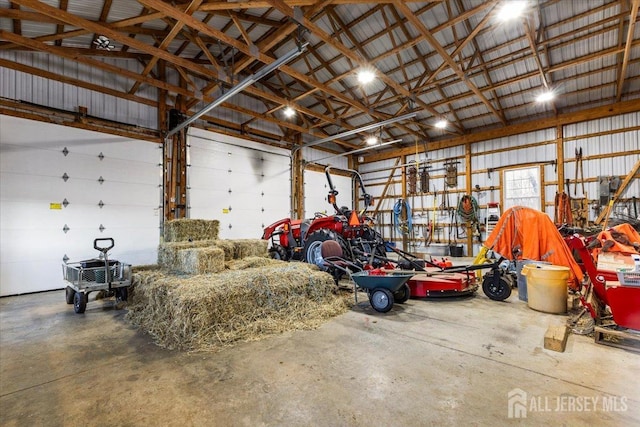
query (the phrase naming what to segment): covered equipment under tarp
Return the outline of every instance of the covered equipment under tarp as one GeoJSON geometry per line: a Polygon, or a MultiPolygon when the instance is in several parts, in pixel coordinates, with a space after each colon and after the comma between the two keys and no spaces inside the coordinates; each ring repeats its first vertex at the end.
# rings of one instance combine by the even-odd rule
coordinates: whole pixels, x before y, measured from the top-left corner
{"type": "Polygon", "coordinates": [[[629,223],[623,223],[603,231],[598,234],[597,238],[600,242],[600,244],[592,252],[593,257],[597,262],[598,256],[601,252],[614,252],[627,255],[640,253],[640,235],[629,223]]]}
{"type": "Polygon", "coordinates": [[[514,250],[517,251],[517,259],[545,261],[555,265],[570,267],[570,276],[571,286],[575,288],[582,282],[583,274],[580,267],[552,221],[545,213],[527,207],[517,206],[507,210],[500,218],[493,231],[484,242],[484,246],[507,258],[513,258],[514,250]]]}

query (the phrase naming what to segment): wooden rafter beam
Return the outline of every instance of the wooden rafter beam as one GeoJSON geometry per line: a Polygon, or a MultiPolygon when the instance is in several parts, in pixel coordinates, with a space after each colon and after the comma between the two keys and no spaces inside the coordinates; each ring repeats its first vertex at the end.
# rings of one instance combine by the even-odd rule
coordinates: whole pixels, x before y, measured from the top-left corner
{"type": "Polygon", "coordinates": [[[183,58],[174,55],[168,52],[135,39],[129,37],[115,30],[91,21],[84,19],[35,0],[14,0],[19,4],[49,16],[54,17],[89,32],[99,33],[100,32],[108,38],[130,46],[147,53],[165,60],[169,63],[184,67],[206,78],[211,76],[212,70],[183,58]]]}
{"type": "MultiPolygon", "coordinates": [[[[536,31],[532,22],[534,17],[530,14],[524,17],[525,34],[529,42],[529,45],[538,70],[542,84],[547,91],[552,90],[549,82],[550,78],[546,75],[538,50],[536,39],[536,31]]],[[[551,104],[555,114],[559,113],[558,112],[555,101],[551,100],[551,104]]],[[[541,27],[542,23],[540,23],[541,27]]]]}
{"type": "MultiPolygon", "coordinates": [[[[277,31],[274,31],[267,35],[261,40],[255,43],[261,52],[267,52],[291,35],[295,31],[298,29],[298,25],[292,22],[288,22],[280,25],[277,31]]],[[[305,16],[313,16],[325,6],[331,3],[332,0],[318,0],[304,12],[305,16]]],[[[254,58],[248,55],[246,57],[238,62],[234,71],[238,74],[254,62],[254,58]]],[[[208,94],[215,88],[215,84],[211,83],[203,88],[203,93],[208,94]]]]}
{"type": "Polygon", "coordinates": [[[191,97],[193,93],[171,84],[148,77],[141,76],[139,73],[118,67],[108,63],[85,56],[79,56],[65,48],[47,44],[38,41],[1,30],[0,31],[0,38],[6,39],[14,43],[21,44],[35,50],[55,55],[75,61],[99,69],[126,77],[135,81],[140,80],[149,85],[176,93],[191,97]]]}
{"type": "Polygon", "coordinates": [[[626,41],[621,69],[620,76],[616,90],[616,101],[620,101],[622,95],[623,87],[626,77],[626,72],[630,54],[634,33],[635,25],[637,17],[640,4],[640,0],[633,0],[629,21],[626,41]]]}
{"type": "MultiPolygon", "coordinates": [[[[453,125],[455,132],[448,130],[449,126],[443,130],[447,133],[464,133],[464,128],[455,111],[450,104],[447,104],[450,114],[453,115],[454,119],[453,125]]],[[[406,38],[411,40],[412,36],[403,20],[398,12],[395,8],[391,7],[391,12],[393,13],[395,22],[402,21],[400,28],[406,38]]],[[[416,44],[411,47],[412,48],[416,56],[421,59],[421,63],[425,70],[425,71],[430,72],[430,68],[428,62],[424,60],[424,56],[416,44]]],[[[411,80],[407,77],[405,77],[407,87],[411,89],[411,93],[416,94],[416,87],[412,87],[411,80]]],[[[446,97],[440,86],[436,84],[436,88],[444,100],[446,97]]],[[[426,140],[430,139],[426,130],[423,134],[426,140]]],[[[404,101],[403,106],[408,108],[409,103],[404,101]]],[[[445,116],[442,114],[434,117],[439,118],[445,116]]]]}
{"type": "MultiPolygon", "coordinates": [[[[173,26],[167,35],[157,47],[166,51],[169,45],[180,32],[184,26],[184,22],[178,21],[173,26]]],[[[194,13],[199,7],[203,0],[192,0],[185,10],[185,14],[190,15],[194,13]]],[[[144,77],[149,74],[160,58],[154,56],[147,64],[141,73],[144,77]]],[[[141,84],[138,80],[129,91],[130,94],[135,94],[141,84]]],[[[183,75],[184,80],[190,81],[190,79],[183,75]]],[[[193,84],[192,80],[190,84],[193,84]]]]}
{"type": "MultiPolygon", "coordinates": [[[[232,38],[220,31],[206,25],[191,16],[187,15],[163,2],[156,0],[138,0],[143,4],[175,19],[182,20],[189,26],[203,33],[213,37],[217,37],[226,44],[251,57],[255,60],[268,64],[272,63],[275,59],[265,54],[260,48],[258,52],[238,40],[232,38]]],[[[316,87],[364,112],[369,112],[368,108],[355,100],[341,93],[318,81],[311,79],[306,75],[297,71],[289,65],[282,65],[279,70],[302,82],[316,87]]],[[[303,109],[298,105],[299,111],[309,114],[313,117],[323,117],[328,123],[335,123],[335,120],[318,114],[308,109],[303,109]]],[[[255,87],[248,87],[245,92],[254,94],[261,93],[263,97],[267,98],[265,92],[257,90],[255,87]]],[[[390,117],[385,114],[376,113],[375,117],[379,119],[386,119],[390,117]]],[[[274,95],[274,98],[279,100],[274,102],[288,103],[287,101],[274,95]]]]}
{"type": "MultiPolygon", "coordinates": [[[[362,67],[371,67],[370,62],[365,60],[351,49],[347,48],[344,44],[338,42],[332,35],[328,34],[312,21],[305,17],[298,17],[293,8],[289,6],[282,0],[269,0],[270,4],[282,13],[292,19],[300,19],[299,23],[320,39],[326,44],[332,47],[359,66],[362,67]]],[[[402,95],[408,98],[413,98],[413,94],[383,73],[378,73],[378,77],[386,84],[402,95]]],[[[440,115],[437,111],[430,107],[427,103],[418,100],[416,101],[420,108],[435,116],[440,115]]]]}
{"type": "MultiPolygon", "coordinates": [[[[23,34],[22,33],[21,20],[16,18],[15,17],[12,21],[13,28],[13,32],[19,35],[23,34]]],[[[18,4],[11,2],[10,5],[12,10],[20,11],[20,7],[18,4]]]]}
{"type": "MultiPolygon", "coordinates": [[[[491,94],[496,103],[497,108],[504,117],[505,115],[500,98],[495,88],[493,80],[486,64],[485,58],[476,38],[471,41],[474,47],[474,53],[469,61],[465,70],[466,75],[468,73],[474,59],[477,60],[481,68],[483,76],[491,88],[491,94]]],[[[470,21],[465,19],[464,25],[468,33],[472,33],[470,21]]],[[[457,2],[459,9],[463,9],[462,0],[457,0],[457,2]]]]}
{"type": "MultiPolygon", "coordinates": [[[[66,11],[68,7],[68,0],[60,0],[59,5],[60,10],[66,11]]],[[[56,34],[62,34],[64,31],[64,24],[58,24],[56,27],[56,34]]],[[[55,42],[56,46],[62,46],[62,39],[57,39],[55,42]]]]}
{"type": "Polygon", "coordinates": [[[467,78],[460,67],[440,44],[430,31],[426,27],[401,0],[395,0],[394,4],[420,33],[422,37],[426,39],[431,46],[436,50],[451,69],[469,88],[504,125],[506,125],[506,120],[484,95],[475,85],[471,80],[467,78]]]}
{"type": "MultiPolygon", "coordinates": [[[[509,125],[505,127],[477,132],[437,142],[431,142],[429,146],[433,149],[442,149],[499,138],[516,135],[528,132],[549,128],[553,129],[557,126],[615,116],[632,112],[640,111],[640,104],[635,100],[631,100],[568,113],[561,113],[556,116],[509,125]]],[[[365,155],[367,162],[371,162],[389,159],[399,156],[413,154],[415,150],[413,147],[407,147],[390,152],[386,152],[377,154],[365,155]]]]}
{"type": "MultiPolygon", "coordinates": [[[[106,22],[108,16],[111,8],[112,2],[112,0],[104,0],[104,1],[100,16],[99,17],[97,21],[102,23],[106,22]]],[[[96,46],[95,42],[100,34],[94,34],[92,40],[90,47],[91,48],[95,50],[97,46],[96,46]]]]}
{"type": "MultiPolygon", "coordinates": [[[[253,0],[255,1],[221,2],[213,2],[204,4],[201,10],[205,11],[251,9],[262,9],[271,7],[271,3],[269,1],[265,1],[253,0]]],[[[392,0],[332,0],[332,3],[338,5],[363,4],[367,5],[374,4],[387,4],[392,2],[392,0]]],[[[285,4],[291,7],[298,7],[311,6],[315,4],[317,0],[286,0],[285,4]]],[[[424,3],[424,0],[404,0],[409,3],[418,2],[424,3]]],[[[428,2],[438,3],[444,0],[425,0],[428,2]]]]}
{"type": "MultiPolygon", "coordinates": [[[[461,54],[462,50],[472,41],[474,40],[478,34],[490,21],[494,16],[495,5],[497,4],[497,0],[494,0],[486,3],[486,5],[489,9],[486,15],[482,19],[463,41],[457,45],[451,55],[452,58],[461,54]]],[[[448,61],[444,61],[431,75],[424,85],[427,85],[434,80],[437,75],[444,70],[447,66],[451,66],[448,61]]]]}

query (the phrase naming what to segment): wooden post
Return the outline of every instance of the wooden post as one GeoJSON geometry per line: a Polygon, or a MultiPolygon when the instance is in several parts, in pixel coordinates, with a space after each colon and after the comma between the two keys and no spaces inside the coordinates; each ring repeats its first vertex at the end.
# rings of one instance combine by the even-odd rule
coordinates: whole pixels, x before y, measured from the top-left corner
{"type": "MultiPolygon", "coordinates": [[[[472,182],[471,159],[471,143],[467,142],[465,145],[465,172],[466,170],[465,182],[466,194],[472,195],[472,182]]],[[[467,223],[467,256],[474,256],[473,245],[473,229],[471,223],[467,223]]]]}
{"type": "Polygon", "coordinates": [[[563,126],[559,124],[556,128],[556,146],[557,168],[557,192],[562,194],[564,187],[564,149],[563,126]]]}
{"type": "MultiPolygon", "coordinates": [[[[187,157],[186,148],[186,130],[185,129],[173,135],[170,142],[165,140],[164,160],[164,194],[165,198],[164,205],[164,216],[165,220],[183,218],[187,216],[186,196],[187,166],[186,161],[187,157]]],[[[183,96],[179,95],[176,100],[176,110],[183,112],[186,104],[183,96]]],[[[181,78],[181,87],[186,87],[186,82],[181,78]]]]}
{"type": "MultiPolygon", "coordinates": [[[[406,170],[406,166],[403,166],[401,175],[402,197],[403,200],[406,200],[407,196],[407,189],[406,170]]],[[[408,243],[408,233],[402,233],[402,242],[403,250],[409,252],[408,243]]],[[[401,221],[406,222],[408,220],[406,211],[401,210],[401,221]]],[[[403,165],[407,163],[407,158],[404,154],[401,161],[403,165]]]]}
{"type": "MultiPolygon", "coordinates": [[[[301,148],[292,152],[291,161],[292,176],[291,181],[291,217],[295,219],[303,218],[304,214],[304,169],[302,166],[303,161],[301,148]]],[[[301,134],[298,133],[294,138],[295,141],[293,146],[298,148],[302,143],[301,134]]]]}

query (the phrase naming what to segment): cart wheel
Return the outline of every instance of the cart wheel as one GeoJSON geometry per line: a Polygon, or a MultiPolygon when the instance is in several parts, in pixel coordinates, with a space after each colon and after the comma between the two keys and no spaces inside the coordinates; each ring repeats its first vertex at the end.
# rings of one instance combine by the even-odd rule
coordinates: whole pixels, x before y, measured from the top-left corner
{"type": "Polygon", "coordinates": [[[76,293],[74,289],[68,286],[67,286],[65,290],[66,298],[66,303],[69,304],[74,304],[74,299],[75,293],[76,293]]]}
{"type": "Polygon", "coordinates": [[[383,288],[375,288],[370,295],[370,302],[372,306],[375,310],[379,312],[384,313],[388,312],[392,307],[394,302],[394,298],[392,293],[388,290],[383,288]]]}
{"type": "Polygon", "coordinates": [[[483,280],[483,286],[482,284],[483,291],[491,300],[498,301],[502,301],[508,298],[511,294],[511,283],[501,276],[495,281],[495,273],[491,272],[486,274],[483,280]]]}
{"type": "Polygon", "coordinates": [[[409,285],[405,283],[400,289],[393,294],[394,300],[395,303],[402,304],[406,302],[410,297],[411,291],[409,285]]]}
{"type": "Polygon", "coordinates": [[[122,287],[120,288],[116,288],[115,290],[116,300],[123,301],[127,301],[128,297],[128,288],[126,287],[122,287]]]}
{"type": "Polygon", "coordinates": [[[87,298],[84,292],[76,292],[74,296],[74,301],[73,299],[75,313],[81,314],[85,312],[87,302],[87,298]]]}

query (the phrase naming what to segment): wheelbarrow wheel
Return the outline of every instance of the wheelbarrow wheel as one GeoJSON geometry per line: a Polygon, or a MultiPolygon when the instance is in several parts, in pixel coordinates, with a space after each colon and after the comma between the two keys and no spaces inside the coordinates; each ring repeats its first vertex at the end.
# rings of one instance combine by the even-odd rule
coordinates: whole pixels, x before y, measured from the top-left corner
{"type": "Polygon", "coordinates": [[[496,280],[494,271],[486,274],[484,278],[482,287],[484,292],[486,296],[495,301],[502,301],[508,298],[511,294],[511,281],[506,279],[501,274],[496,280]]]}
{"type": "Polygon", "coordinates": [[[76,293],[74,289],[68,286],[67,286],[65,290],[66,302],[68,304],[74,304],[74,299],[75,293],[76,293]]]}
{"type": "Polygon", "coordinates": [[[409,285],[405,283],[400,289],[393,294],[394,300],[395,303],[402,304],[406,302],[410,297],[410,295],[411,291],[409,285]]]}
{"type": "Polygon", "coordinates": [[[371,292],[370,297],[370,301],[371,305],[375,310],[379,312],[384,313],[388,312],[392,308],[394,301],[394,297],[391,291],[383,288],[376,288],[371,292]]]}
{"type": "Polygon", "coordinates": [[[87,303],[87,298],[84,292],[76,292],[74,296],[74,309],[75,313],[81,314],[85,312],[87,303]]]}

